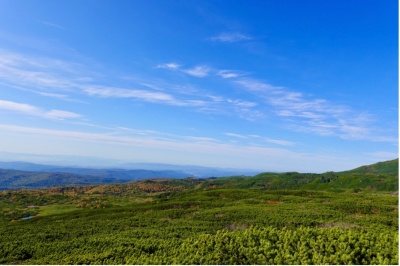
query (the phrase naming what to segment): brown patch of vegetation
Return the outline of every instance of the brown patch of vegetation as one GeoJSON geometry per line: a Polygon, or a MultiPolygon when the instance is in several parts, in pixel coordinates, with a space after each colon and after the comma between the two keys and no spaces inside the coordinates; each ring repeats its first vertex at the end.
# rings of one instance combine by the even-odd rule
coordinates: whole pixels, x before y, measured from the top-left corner
{"type": "Polygon", "coordinates": [[[364,215],[360,213],[356,213],[348,215],[353,218],[362,218],[366,215],[364,215]]]}
{"type": "Polygon", "coordinates": [[[140,202],[150,202],[154,200],[153,198],[138,198],[136,199],[135,200],[135,201],[140,202]]]}
{"type": "Polygon", "coordinates": [[[226,225],[225,228],[231,230],[241,230],[248,229],[249,227],[249,225],[245,224],[229,224],[231,225],[226,225]]]}
{"type": "Polygon", "coordinates": [[[279,201],[276,201],[268,200],[267,203],[270,204],[274,204],[272,205],[276,204],[280,204],[284,202],[279,201]]]}
{"type": "Polygon", "coordinates": [[[354,228],[359,227],[358,225],[350,223],[341,222],[337,222],[335,223],[327,223],[319,225],[318,227],[325,228],[331,228],[335,227],[344,228],[354,228]]]}

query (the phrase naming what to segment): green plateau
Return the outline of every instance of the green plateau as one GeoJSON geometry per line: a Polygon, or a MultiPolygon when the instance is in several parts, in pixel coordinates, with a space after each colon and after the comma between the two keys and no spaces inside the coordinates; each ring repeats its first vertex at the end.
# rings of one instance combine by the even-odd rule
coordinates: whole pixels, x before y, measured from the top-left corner
{"type": "Polygon", "coordinates": [[[0,191],[0,264],[192,264],[238,264],[305,265],[316,264],[341,265],[346,264],[365,265],[399,265],[398,227],[398,159],[340,172],[329,172],[320,174],[291,172],[283,173],[263,173],[253,176],[235,176],[216,178],[186,178],[180,179],[158,178],[115,184],[67,186],[58,186],[42,189],[20,189],[0,191]]]}

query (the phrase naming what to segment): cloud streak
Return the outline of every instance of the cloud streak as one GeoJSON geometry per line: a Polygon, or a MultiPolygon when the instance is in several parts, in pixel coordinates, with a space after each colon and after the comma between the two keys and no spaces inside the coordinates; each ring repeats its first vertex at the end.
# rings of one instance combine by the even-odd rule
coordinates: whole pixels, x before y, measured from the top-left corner
{"type": "MultiPolygon", "coordinates": [[[[84,102],[82,97],[80,101],[72,99],[81,95],[93,97],[126,99],[180,107],[191,108],[195,111],[212,114],[225,115],[237,114],[241,118],[248,120],[253,120],[260,116],[259,112],[255,110],[256,104],[247,105],[242,101],[236,100],[232,101],[209,91],[196,89],[192,86],[170,84],[156,85],[150,80],[141,81],[137,84],[131,84],[132,80],[121,86],[109,86],[103,85],[102,79],[104,75],[99,71],[86,69],[83,65],[49,58],[28,56],[0,50],[0,83],[6,86],[33,93],[46,97],[73,102],[84,102]],[[165,86],[170,86],[166,93],[165,86]],[[135,86],[142,87],[138,90],[135,86]]],[[[172,62],[164,64],[159,64],[156,68],[178,71],[194,77],[204,78],[212,74],[216,76],[219,71],[205,65],[200,65],[190,68],[183,68],[177,63],[172,62]]],[[[234,73],[222,72],[223,75],[233,77],[234,73]]],[[[112,79],[117,79],[117,83],[121,83],[118,78],[112,77],[112,79]]]]}
{"type": "Polygon", "coordinates": [[[180,68],[180,65],[176,63],[173,62],[169,63],[161,64],[157,65],[157,68],[168,69],[172,70],[176,70],[180,68]]]}
{"type": "Polygon", "coordinates": [[[244,41],[254,39],[250,36],[239,32],[226,32],[210,38],[210,40],[220,42],[231,43],[244,41]]]}
{"type": "Polygon", "coordinates": [[[79,114],[72,112],[61,110],[48,110],[48,111],[33,105],[23,103],[19,103],[10,101],[0,100],[0,110],[14,112],[22,114],[31,116],[35,116],[50,119],[58,120],[71,119],[75,119],[83,117],[79,114]]]}
{"type": "Polygon", "coordinates": [[[262,143],[277,144],[275,145],[286,146],[294,146],[295,144],[295,142],[293,142],[285,140],[281,140],[273,139],[256,135],[245,135],[228,132],[223,134],[225,135],[234,138],[242,140],[251,141],[261,141],[262,143]]]}
{"type": "MultiPolygon", "coordinates": [[[[303,93],[266,83],[254,78],[245,77],[237,71],[233,70],[216,69],[206,65],[198,65],[190,68],[184,67],[174,62],[159,64],[156,68],[165,69],[195,77],[210,83],[219,78],[221,82],[217,84],[224,89],[224,94],[218,95],[215,89],[204,88],[204,83],[201,89],[195,87],[196,79],[190,79],[189,85],[179,81],[173,84],[153,82],[151,77],[136,84],[114,75],[110,77],[100,68],[93,67],[89,69],[83,64],[43,57],[29,56],[0,50],[0,84],[7,87],[31,92],[42,96],[60,100],[73,101],[73,97],[83,96],[92,97],[128,99],[158,104],[189,108],[195,111],[210,114],[233,116],[250,121],[256,121],[272,115],[280,119],[280,123],[290,130],[325,136],[335,136],[345,139],[372,140],[386,142],[394,142],[394,138],[376,135],[370,125],[373,120],[371,115],[365,112],[356,112],[348,107],[332,103],[324,99],[306,97],[303,93]],[[243,92],[253,94],[255,100],[249,101],[234,97],[226,89],[233,89],[232,85],[240,88],[243,92]],[[117,85],[108,86],[109,82],[117,85]]],[[[81,115],[71,112],[58,110],[45,110],[38,107],[18,105],[12,106],[3,102],[3,108],[18,110],[18,112],[46,118],[61,119],[79,118],[81,115]]]]}
{"type": "Polygon", "coordinates": [[[298,131],[306,132],[321,135],[325,135],[338,136],[344,139],[371,139],[371,133],[368,124],[371,120],[371,116],[367,113],[356,112],[347,107],[331,103],[323,99],[308,99],[301,93],[289,90],[283,87],[278,87],[253,79],[238,79],[234,81],[247,90],[257,95],[274,108],[273,112],[279,117],[285,118],[289,124],[289,128],[298,131]]]}
{"type": "Polygon", "coordinates": [[[211,70],[212,69],[207,66],[203,66],[205,65],[201,66],[197,66],[193,68],[184,70],[184,72],[192,76],[199,77],[197,78],[202,78],[207,76],[211,70]]]}
{"type": "Polygon", "coordinates": [[[240,76],[240,74],[236,72],[228,70],[221,70],[217,72],[217,75],[225,79],[236,78],[240,76]]]}
{"type": "Polygon", "coordinates": [[[65,28],[55,23],[50,22],[46,21],[40,21],[40,23],[46,26],[47,26],[61,30],[66,30],[65,28]]]}
{"type": "MultiPolygon", "coordinates": [[[[246,147],[250,150],[253,149],[258,149],[261,147],[253,146],[255,147],[247,146],[234,146],[215,139],[207,137],[181,136],[173,135],[175,138],[167,138],[169,137],[162,138],[144,135],[142,136],[138,136],[116,135],[109,132],[105,133],[91,133],[79,131],[58,130],[32,127],[27,127],[21,126],[0,124],[0,128],[8,131],[32,134],[47,135],[47,136],[67,138],[80,140],[110,142],[131,145],[136,145],[139,147],[149,148],[154,147],[161,148],[168,148],[182,150],[190,150],[195,147],[200,150],[207,151],[211,153],[214,153],[216,149],[216,145],[221,148],[223,147],[231,149],[242,149],[246,147]],[[201,146],[207,143],[210,145],[201,146]]],[[[265,147],[266,151],[270,148],[265,147]]],[[[273,151],[276,149],[271,149],[269,150],[273,151]]]]}
{"type": "MultiPolygon", "coordinates": [[[[203,106],[214,103],[208,100],[204,97],[199,97],[189,98],[183,94],[178,94],[174,95],[160,91],[156,91],[147,84],[148,90],[131,88],[132,84],[125,87],[109,86],[100,85],[102,75],[92,76],[92,72],[79,64],[44,58],[36,58],[12,53],[0,52],[0,82],[6,86],[32,92],[47,97],[73,101],[69,98],[69,94],[83,94],[88,96],[92,96],[106,98],[126,98],[155,103],[178,106],[195,107],[203,106]]],[[[189,70],[190,74],[196,76],[201,77],[205,75],[208,71],[206,67],[196,67],[189,70]]],[[[178,69],[179,65],[174,63],[162,64],[158,68],[178,69]]]]}
{"type": "MultiPolygon", "coordinates": [[[[114,159],[120,159],[129,160],[128,153],[131,157],[134,152],[142,159],[147,158],[152,161],[158,160],[171,152],[176,157],[180,158],[181,163],[185,163],[205,165],[212,165],[216,158],[223,158],[223,160],[218,162],[218,166],[232,166],[232,160],[237,160],[242,161],[250,156],[254,156],[260,159],[254,160],[250,164],[243,163],[240,167],[257,168],[263,165],[266,167],[263,161],[267,159],[272,160],[279,158],[291,159],[303,156],[286,149],[247,145],[235,145],[207,137],[183,136],[174,139],[168,138],[157,138],[150,136],[138,136],[116,135],[110,132],[100,133],[92,133],[80,131],[47,129],[43,128],[0,124],[0,135],[5,132],[11,132],[29,135],[31,141],[35,139],[35,136],[45,137],[47,141],[51,141],[51,143],[56,143],[57,147],[52,147],[51,152],[56,148],[60,155],[65,150],[69,150],[68,147],[62,146],[70,141],[73,143],[79,142],[81,147],[92,147],[92,149],[97,150],[97,156],[113,156],[114,159]],[[112,145],[114,151],[118,151],[111,154],[102,149],[108,145],[112,145]],[[158,156],[160,150],[163,150],[162,157],[158,156]],[[192,161],[194,157],[201,160],[192,161]],[[60,139],[64,140],[62,142],[58,141],[60,139]]],[[[43,151],[49,148],[44,143],[40,143],[43,151]]],[[[30,152],[29,147],[25,147],[24,152],[30,152]]]]}

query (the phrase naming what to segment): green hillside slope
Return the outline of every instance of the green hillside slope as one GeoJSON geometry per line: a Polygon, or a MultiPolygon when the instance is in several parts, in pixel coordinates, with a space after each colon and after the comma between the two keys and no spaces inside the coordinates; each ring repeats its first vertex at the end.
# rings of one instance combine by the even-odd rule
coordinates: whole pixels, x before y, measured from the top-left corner
{"type": "Polygon", "coordinates": [[[380,162],[370,165],[363,166],[356,168],[352,170],[341,172],[342,173],[346,173],[367,174],[383,174],[394,175],[398,175],[399,169],[399,159],[395,159],[388,161],[380,162]]]}
{"type": "Polygon", "coordinates": [[[242,182],[242,188],[244,183],[246,183],[251,187],[255,187],[269,189],[291,189],[314,190],[320,190],[343,191],[347,190],[358,191],[366,189],[366,190],[383,191],[398,191],[398,172],[399,170],[398,159],[394,160],[386,161],[360,167],[352,170],[341,172],[329,172],[321,174],[302,173],[292,172],[280,174],[268,173],[263,173],[242,182]]]}
{"type": "Polygon", "coordinates": [[[391,161],[358,168],[363,170],[354,170],[343,172],[329,172],[321,174],[291,172],[285,173],[262,173],[252,177],[244,177],[244,176],[220,178],[213,180],[208,180],[201,186],[212,188],[246,188],[270,190],[324,190],[341,192],[342,191],[351,191],[356,192],[361,190],[376,191],[389,191],[393,192],[398,191],[398,167],[397,160],[391,161]],[[367,172],[365,169],[369,169],[367,172]]]}

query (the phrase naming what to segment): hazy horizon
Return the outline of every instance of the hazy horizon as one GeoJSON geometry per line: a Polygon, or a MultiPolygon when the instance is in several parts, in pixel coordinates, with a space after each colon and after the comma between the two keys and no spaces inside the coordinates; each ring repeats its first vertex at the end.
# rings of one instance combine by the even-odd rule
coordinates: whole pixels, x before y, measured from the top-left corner
{"type": "MultiPolygon", "coordinates": [[[[217,165],[180,164],[151,161],[131,161],[111,160],[106,158],[94,157],[59,155],[54,155],[50,157],[45,155],[35,154],[21,154],[4,152],[0,152],[0,162],[11,163],[21,162],[22,163],[29,163],[43,165],[66,167],[88,168],[103,169],[108,169],[112,168],[119,169],[139,169],[137,166],[142,165],[140,166],[148,165],[148,167],[142,167],[141,169],[162,170],[170,170],[176,167],[198,167],[211,168],[225,170],[233,170],[262,173],[260,172],[310,172],[303,170],[294,168],[289,166],[285,169],[261,168],[222,167],[217,165]]],[[[327,170],[322,166],[320,171],[316,171],[312,173],[321,173],[333,171],[337,172],[351,170],[366,164],[359,164],[357,165],[350,165],[346,168],[331,169],[327,170]]],[[[397,157],[388,160],[397,159],[397,157]]]]}

